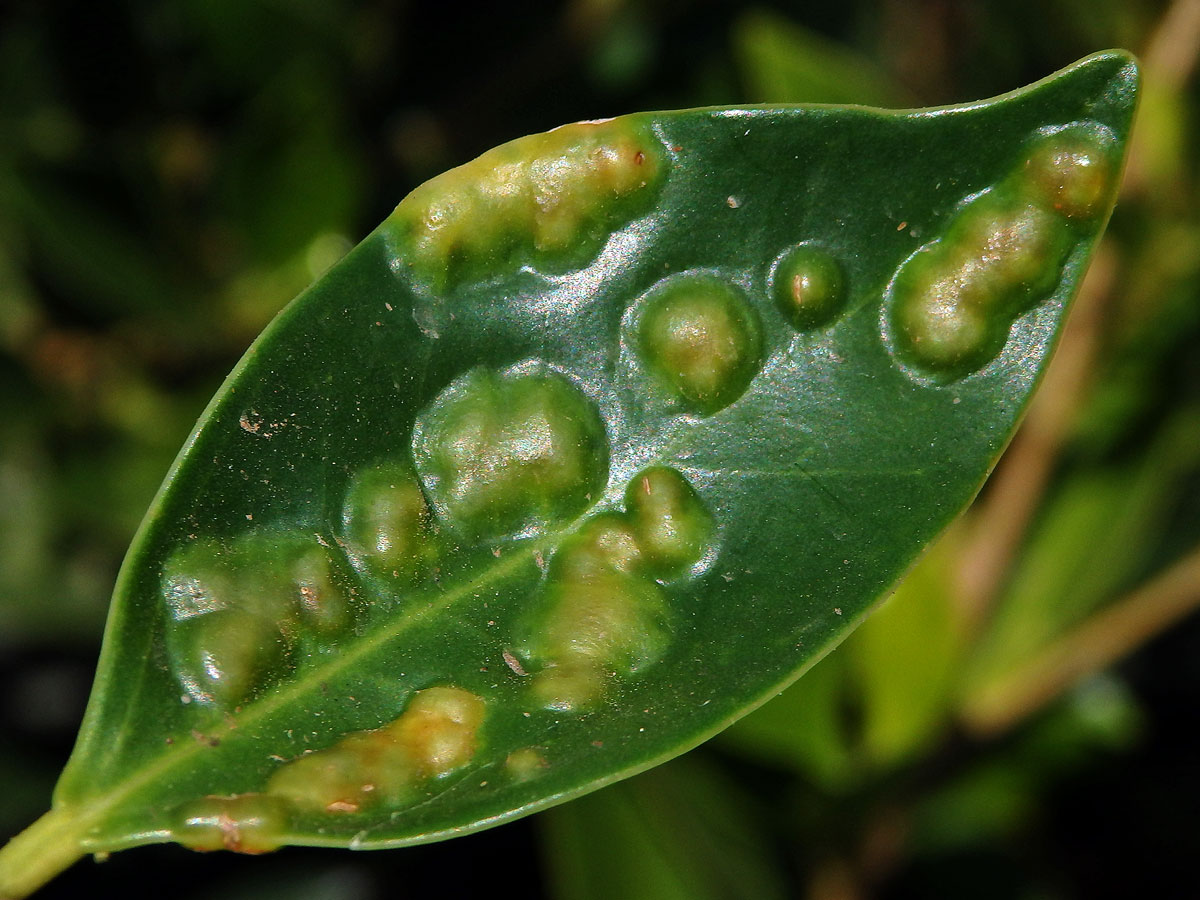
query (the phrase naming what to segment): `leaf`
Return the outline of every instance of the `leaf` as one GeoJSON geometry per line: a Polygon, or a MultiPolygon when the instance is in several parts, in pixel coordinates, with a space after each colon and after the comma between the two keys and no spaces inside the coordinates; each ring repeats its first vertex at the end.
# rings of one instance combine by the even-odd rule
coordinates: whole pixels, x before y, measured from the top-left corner
{"type": "Polygon", "coordinates": [[[506,821],[638,772],[696,745],[781,689],[843,638],[980,487],[1027,401],[1114,196],[1136,91],[1136,69],[1128,56],[1109,52],[995,102],[906,113],[815,107],[694,110],[580,124],[512,142],[415,190],[388,220],[277,318],[250,350],[202,418],[140,530],[119,577],[92,703],[50,812],[0,856],[0,894],[24,893],[77,855],[160,841],[257,853],[285,843],[372,848],[435,840],[506,821]]]}
{"type": "Polygon", "coordinates": [[[693,755],[552,810],[540,822],[545,839],[544,854],[556,900],[603,900],[620,896],[623,900],[713,900],[752,897],[770,900],[786,896],[758,810],[713,766],[703,764],[693,755]]]}
{"type": "Polygon", "coordinates": [[[804,102],[888,104],[897,101],[898,93],[893,79],[876,67],[871,59],[769,10],[752,9],[741,16],[735,24],[732,35],[733,48],[742,78],[755,102],[804,102]]]}

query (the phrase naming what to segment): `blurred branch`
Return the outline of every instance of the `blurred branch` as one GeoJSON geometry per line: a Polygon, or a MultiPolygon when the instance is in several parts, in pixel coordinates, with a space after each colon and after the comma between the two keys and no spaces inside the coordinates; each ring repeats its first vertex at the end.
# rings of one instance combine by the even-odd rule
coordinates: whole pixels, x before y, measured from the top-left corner
{"type": "Polygon", "coordinates": [[[1027,664],[1000,681],[988,685],[964,701],[961,716],[968,730],[978,736],[990,736],[1001,732],[1032,714],[1085,677],[1102,670],[1200,607],[1200,546],[1197,546],[1174,565],[1142,587],[1098,613],[1074,631],[1050,645],[1027,664]]]}
{"type": "Polygon", "coordinates": [[[1149,112],[1168,98],[1179,94],[1193,74],[1200,51],[1200,0],[1175,0],[1162,18],[1142,53],[1144,90],[1141,102],[1143,127],[1137,128],[1133,132],[1123,186],[1124,193],[1132,197],[1143,192],[1151,182],[1151,143],[1156,137],[1145,123],[1149,112]]]}

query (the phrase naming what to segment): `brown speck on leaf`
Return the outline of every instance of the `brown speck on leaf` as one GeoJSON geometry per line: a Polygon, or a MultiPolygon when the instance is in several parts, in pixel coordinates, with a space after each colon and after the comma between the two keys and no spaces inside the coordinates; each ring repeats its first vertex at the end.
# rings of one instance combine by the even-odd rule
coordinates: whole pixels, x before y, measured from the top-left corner
{"type": "Polygon", "coordinates": [[[359,807],[356,803],[340,800],[331,803],[326,806],[326,811],[331,812],[355,813],[359,811],[359,807]]]}
{"type": "Polygon", "coordinates": [[[634,161],[636,165],[640,166],[644,163],[645,159],[645,155],[643,151],[638,150],[634,157],[634,161]]]}
{"type": "Polygon", "coordinates": [[[242,429],[248,433],[253,434],[258,434],[262,428],[263,420],[261,415],[254,410],[248,410],[242,414],[239,420],[239,424],[242,429]]]}
{"type": "Polygon", "coordinates": [[[591,742],[592,746],[598,748],[603,748],[604,742],[600,740],[596,740],[591,742]]]}
{"type": "Polygon", "coordinates": [[[908,225],[907,221],[902,221],[896,228],[897,231],[903,231],[908,225]]]}
{"type": "Polygon", "coordinates": [[[841,616],[842,614],[842,610],[839,606],[833,610],[836,615],[841,616]]]}
{"type": "Polygon", "coordinates": [[[647,476],[643,476],[641,480],[641,484],[643,492],[648,495],[651,493],[651,482],[647,476]]]}
{"type": "Polygon", "coordinates": [[[197,730],[193,729],[190,734],[197,742],[214,748],[220,746],[220,739],[212,736],[205,735],[197,730]]]}
{"type": "Polygon", "coordinates": [[[521,677],[526,677],[528,673],[523,668],[520,662],[511,651],[505,649],[502,653],[503,658],[507,666],[517,675],[521,677]]]}
{"type": "Polygon", "coordinates": [[[166,737],[165,740],[166,745],[170,746],[174,744],[174,738],[170,737],[166,737]]]}
{"type": "Polygon", "coordinates": [[[494,557],[499,558],[501,555],[501,550],[499,547],[495,547],[491,550],[494,557]]]}

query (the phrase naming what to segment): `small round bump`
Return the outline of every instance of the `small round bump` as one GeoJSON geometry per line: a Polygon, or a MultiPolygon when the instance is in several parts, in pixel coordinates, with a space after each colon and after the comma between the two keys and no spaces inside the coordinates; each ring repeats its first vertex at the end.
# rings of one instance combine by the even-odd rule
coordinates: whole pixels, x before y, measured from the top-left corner
{"type": "Polygon", "coordinates": [[[655,289],[646,300],[638,328],[638,346],[647,365],[686,405],[703,414],[712,414],[729,405],[742,395],[761,366],[762,340],[757,316],[738,289],[712,276],[691,275],[673,279],[655,289]]]}
{"type": "Polygon", "coordinates": [[[775,302],[794,327],[799,330],[808,330],[827,325],[844,308],[846,297],[845,277],[839,263],[826,249],[812,244],[802,243],[786,251],[777,259],[770,276],[770,291],[775,302]]]}
{"type": "Polygon", "coordinates": [[[533,747],[527,747],[512,751],[505,759],[505,769],[507,773],[514,781],[521,782],[529,781],[548,768],[548,764],[542,751],[533,747]]]}
{"type": "Polygon", "coordinates": [[[238,609],[225,609],[175,624],[167,632],[167,647],[171,668],[184,691],[191,699],[200,703],[230,709],[251,696],[259,685],[273,674],[284,661],[288,647],[277,623],[238,609]]]}
{"type": "Polygon", "coordinates": [[[437,550],[431,530],[431,513],[420,485],[410,466],[404,463],[384,462],[357,472],[348,489],[343,511],[343,526],[347,541],[354,554],[378,574],[390,577],[410,576],[423,571],[436,556],[437,550]]]}
{"type": "Polygon", "coordinates": [[[898,295],[894,309],[894,319],[897,331],[897,340],[903,342],[908,355],[924,369],[940,373],[965,373],[977,369],[988,361],[994,351],[986,314],[980,307],[964,300],[955,289],[961,285],[952,278],[947,278],[898,295]]]}
{"type": "Polygon", "coordinates": [[[1036,138],[1030,146],[1021,176],[1031,193],[1047,208],[1071,220],[1089,220],[1105,209],[1115,185],[1117,170],[1112,135],[1100,126],[1078,123],[1036,138]]]}
{"type": "Polygon", "coordinates": [[[674,468],[653,465],[631,478],[625,493],[625,503],[637,544],[643,555],[648,572],[655,578],[667,579],[679,576],[698,563],[709,550],[715,530],[714,519],[695,490],[683,475],[674,468]]]}

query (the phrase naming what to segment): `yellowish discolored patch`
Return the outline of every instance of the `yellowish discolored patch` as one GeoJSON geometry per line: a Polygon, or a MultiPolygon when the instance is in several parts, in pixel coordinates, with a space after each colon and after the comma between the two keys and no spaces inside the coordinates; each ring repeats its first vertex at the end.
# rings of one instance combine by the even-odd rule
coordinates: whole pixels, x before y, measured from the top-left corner
{"type": "Polygon", "coordinates": [[[649,209],[666,166],[662,144],[648,132],[628,118],[596,123],[580,123],[512,141],[419,187],[401,202],[387,222],[400,241],[401,256],[421,280],[440,291],[463,279],[486,278],[498,267],[512,269],[525,262],[561,271],[588,263],[613,230],[649,209]]]}
{"type": "Polygon", "coordinates": [[[468,764],[476,754],[478,734],[487,710],[482,699],[460,688],[440,686],[417,692],[400,718],[382,728],[350,734],[331,747],[302,756],[282,766],[270,779],[267,791],[301,811],[352,814],[377,806],[403,805],[420,782],[448,774],[468,764]]]}
{"type": "Polygon", "coordinates": [[[549,767],[542,751],[538,748],[527,747],[513,751],[505,759],[505,771],[516,781],[521,782],[530,780],[549,767]]]}
{"type": "Polygon", "coordinates": [[[687,479],[675,469],[664,466],[651,466],[632,478],[626,490],[625,503],[638,546],[643,553],[648,571],[656,578],[676,577],[701,561],[711,544],[715,528],[713,517],[687,479]]]}
{"type": "Polygon", "coordinates": [[[756,314],[737,288],[709,275],[689,275],[671,279],[654,289],[646,300],[637,329],[638,346],[647,365],[686,405],[703,414],[711,414],[729,405],[742,395],[761,366],[762,346],[761,331],[756,314]]]}
{"type": "Polygon", "coordinates": [[[379,575],[392,578],[409,578],[426,570],[437,556],[437,546],[432,530],[432,516],[420,484],[410,466],[404,463],[384,462],[356,472],[348,489],[343,511],[343,530],[353,554],[379,575]]]}
{"type": "Polygon", "coordinates": [[[1106,209],[1116,185],[1112,135],[1096,123],[1077,123],[1035,137],[1029,144],[1023,161],[1000,182],[965,204],[952,219],[943,238],[926,245],[903,264],[893,281],[890,320],[896,352],[918,369],[940,380],[953,380],[983,367],[1003,349],[1015,318],[1048,298],[1059,284],[1066,259],[1078,238],[1075,227],[1106,209]]]}
{"type": "Polygon", "coordinates": [[[420,419],[413,445],[417,466],[435,504],[454,525],[476,537],[495,537],[542,530],[575,518],[602,488],[607,475],[608,445],[604,425],[594,404],[567,378],[557,373],[501,374],[477,368],[443,392],[420,419]]]}
{"type": "Polygon", "coordinates": [[[708,553],[715,529],[712,517],[693,488],[677,470],[655,465],[634,476],[627,490],[625,512],[606,512],[589,519],[554,555],[536,615],[527,624],[526,654],[534,674],[529,687],[540,705],[560,711],[583,710],[599,702],[614,683],[644,671],[661,658],[670,644],[670,607],[660,581],[683,576],[708,553]]]}
{"type": "Polygon", "coordinates": [[[200,851],[226,850],[248,854],[259,854],[275,850],[284,843],[289,823],[285,804],[278,798],[259,793],[249,793],[229,796],[208,796],[183,804],[172,813],[171,838],[189,849],[200,851]]]}
{"type": "Polygon", "coordinates": [[[483,721],[486,709],[480,698],[462,689],[451,687],[434,687],[417,693],[404,715],[389,727],[390,734],[410,760],[418,777],[427,778],[445,775],[469,763],[476,751],[476,735],[483,721]]]}

